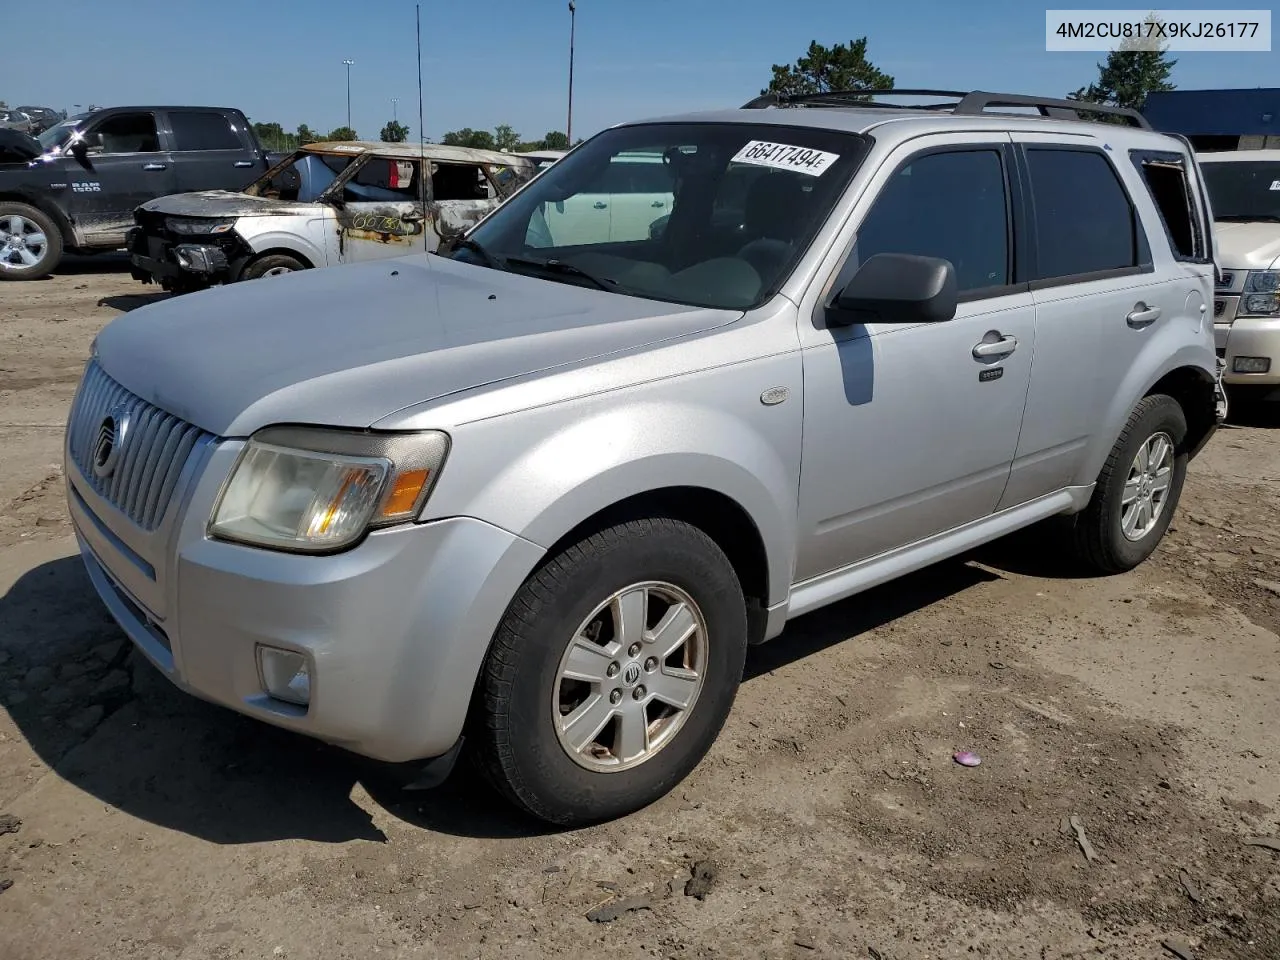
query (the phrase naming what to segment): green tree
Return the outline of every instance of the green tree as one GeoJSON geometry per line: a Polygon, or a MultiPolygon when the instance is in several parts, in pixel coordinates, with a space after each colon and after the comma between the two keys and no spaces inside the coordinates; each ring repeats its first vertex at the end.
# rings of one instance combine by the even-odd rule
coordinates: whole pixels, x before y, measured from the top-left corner
{"type": "Polygon", "coordinates": [[[442,140],[442,144],[467,147],[478,149],[495,149],[494,134],[483,130],[478,131],[468,127],[457,131],[446,132],[442,140]]]}
{"type": "Polygon", "coordinates": [[[323,138],[311,130],[307,124],[300,124],[297,128],[296,135],[300,144],[305,144],[317,142],[323,138]]]}
{"type": "MultiPolygon", "coordinates": [[[[1068,99],[1073,99],[1140,110],[1150,92],[1174,90],[1175,86],[1170,80],[1173,68],[1178,62],[1167,57],[1167,46],[1150,32],[1144,37],[1123,40],[1117,49],[1109,53],[1104,63],[1097,64],[1099,76],[1097,81],[1068,95],[1068,99]]],[[[1160,22],[1153,16],[1148,16],[1146,22],[1151,25],[1160,22]]]]}
{"type": "Polygon", "coordinates": [[[340,126],[332,130],[325,139],[331,141],[350,141],[360,139],[357,133],[353,128],[346,126],[340,126]]]}
{"type": "Polygon", "coordinates": [[[397,143],[405,141],[409,135],[410,129],[407,125],[394,121],[389,121],[382,129],[380,133],[380,139],[384,142],[397,143]]]}
{"type": "Polygon", "coordinates": [[[550,131],[545,135],[541,144],[541,149],[552,150],[567,150],[569,147],[569,141],[567,135],[560,131],[550,131]]]}
{"type": "Polygon", "coordinates": [[[801,57],[793,65],[772,65],[773,76],[763,94],[773,93],[787,95],[822,93],[835,90],[880,90],[893,88],[894,78],[878,69],[866,58],[867,38],[863,37],[847,44],[837,43],[829,48],[812,41],[806,55],[801,57]]]}
{"type": "Polygon", "coordinates": [[[259,142],[271,149],[279,151],[286,148],[291,138],[283,129],[279,123],[273,122],[265,123],[253,122],[251,126],[259,142]]]}
{"type": "Polygon", "coordinates": [[[494,139],[495,145],[498,150],[502,150],[511,151],[517,148],[520,142],[520,136],[509,124],[499,124],[494,131],[494,139]]]}

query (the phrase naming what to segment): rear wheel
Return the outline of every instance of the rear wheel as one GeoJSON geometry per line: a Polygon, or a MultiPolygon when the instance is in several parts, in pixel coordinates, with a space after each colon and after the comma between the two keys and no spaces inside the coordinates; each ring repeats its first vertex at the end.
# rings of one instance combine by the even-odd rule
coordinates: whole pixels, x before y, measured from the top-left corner
{"type": "Polygon", "coordinates": [[[271,254],[257,258],[246,265],[241,275],[241,280],[249,280],[279,276],[307,269],[307,265],[297,258],[286,254],[271,254]]]}
{"type": "Polygon", "coordinates": [[[1185,445],[1187,430],[1185,415],[1177,400],[1165,394],[1145,397],[1133,411],[1102,470],[1088,507],[1073,519],[1073,543],[1075,555],[1090,568],[1099,573],[1118,573],[1134,568],[1150,556],[1167,530],[1178,502],[1185,477],[1187,460],[1185,445]]]}
{"type": "Polygon", "coordinates": [[[544,564],[520,589],[498,630],[484,668],[475,722],[480,764],[488,779],[511,801],[537,817],[560,825],[580,825],[626,815],[662,797],[693,770],[716,739],[734,700],[745,661],[747,629],[745,603],[737,577],[726,556],[708,536],[690,525],[667,519],[647,519],[614,526],[574,544],[544,564]]]}
{"type": "Polygon", "coordinates": [[[36,280],[50,275],[62,259],[63,247],[62,236],[56,224],[42,211],[27,204],[0,202],[0,280],[36,280]]]}

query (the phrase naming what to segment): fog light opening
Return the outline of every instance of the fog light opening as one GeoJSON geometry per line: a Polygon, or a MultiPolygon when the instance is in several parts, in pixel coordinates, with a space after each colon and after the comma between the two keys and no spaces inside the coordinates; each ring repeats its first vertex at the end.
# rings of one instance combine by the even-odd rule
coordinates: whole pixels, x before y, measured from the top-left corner
{"type": "Polygon", "coordinates": [[[1245,373],[1264,374],[1269,372],[1271,364],[1270,358],[1262,357],[1236,356],[1233,360],[1233,373],[1245,373]]]}
{"type": "Polygon", "coordinates": [[[309,705],[311,690],[310,666],[305,656],[298,652],[263,646],[257,646],[258,662],[261,681],[265,692],[274,699],[302,706],[309,705]]]}

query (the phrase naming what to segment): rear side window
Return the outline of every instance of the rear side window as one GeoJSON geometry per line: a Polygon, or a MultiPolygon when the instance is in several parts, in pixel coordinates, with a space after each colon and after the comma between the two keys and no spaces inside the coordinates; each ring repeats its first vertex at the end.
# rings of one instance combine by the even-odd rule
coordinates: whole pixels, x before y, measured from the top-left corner
{"type": "Polygon", "coordinates": [[[175,112],[170,114],[170,123],[177,151],[241,150],[242,144],[225,115],[215,112],[175,112]]]}
{"type": "Polygon", "coordinates": [[[1102,153],[1096,151],[1033,147],[1026,150],[1036,226],[1035,236],[1038,255],[1037,280],[1055,280],[1139,266],[1136,220],[1131,202],[1114,168],[1102,153]]]}
{"type": "Polygon", "coordinates": [[[926,154],[915,158],[896,170],[875,201],[859,228],[855,250],[859,264],[879,253],[899,253],[942,258],[954,264],[960,293],[1007,286],[1011,283],[1008,204],[1002,156],[995,148],[926,154]]]}
{"type": "Polygon", "coordinates": [[[1189,261],[1203,261],[1207,255],[1203,225],[1196,206],[1186,159],[1179,153],[1133,151],[1130,157],[1140,172],[1159,213],[1165,235],[1172,252],[1177,259],[1189,261]]]}

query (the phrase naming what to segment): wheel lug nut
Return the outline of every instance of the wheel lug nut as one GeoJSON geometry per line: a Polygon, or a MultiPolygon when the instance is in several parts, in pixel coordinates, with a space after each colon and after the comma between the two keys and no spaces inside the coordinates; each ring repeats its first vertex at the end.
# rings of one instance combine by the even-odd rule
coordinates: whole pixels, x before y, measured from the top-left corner
{"type": "Polygon", "coordinates": [[[630,656],[634,657],[641,651],[641,646],[638,642],[631,645],[628,652],[630,656]]]}
{"type": "Polygon", "coordinates": [[[646,660],[644,667],[647,672],[653,672],[657,669],[658,663],[657,658],[651,657],[646,660]]]}
{"type": "Polygon", "coordinates": [[[641,685],[636,687],[633,693],[634,699],[639,700],[643,699],[646,694],[645,686],[641,685]]]}
{"type": "Polygon", "coordinates": [[[620,671],[620,665],[616,662],[612,662],[607,669],[607,676],[611,678],[616,677],[620,671]]]}
{"type": "Polygon", "coordinates": [[[614,688],[610,694],[610,701],[613,705],[619,703],[623,695],[620,689],[614,688]]]}

